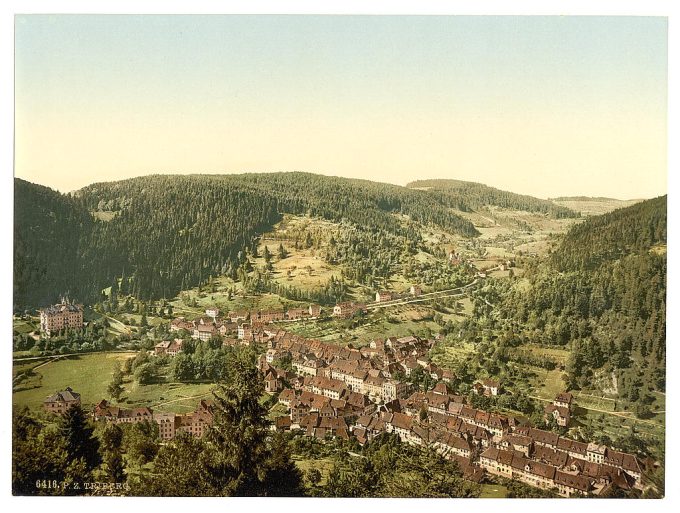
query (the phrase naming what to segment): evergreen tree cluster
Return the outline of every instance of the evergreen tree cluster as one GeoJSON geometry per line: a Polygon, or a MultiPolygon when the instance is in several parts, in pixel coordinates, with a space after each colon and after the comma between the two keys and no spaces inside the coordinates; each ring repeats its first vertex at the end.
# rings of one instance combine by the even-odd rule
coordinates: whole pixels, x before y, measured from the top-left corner
{"type": "Polygon", "coordinates": [[[578,217],[578,213],[549,201],[536,198],[531,196],[512,193],[477,183],[457,180],[437,179],[419,180],[409,183],[407,187],[415,189],[426,189],[437,201],[459,210],[469,212],[484,206],[496,206],[511,209],[546,214],[555,218],[567,218],[578,217]]]}
{"type": "MultiPolygon", "coordinates": [[[[40,307],[53,303],[65,292],[87,304],[99,300],[101,291],[119,282],[126,292],[144,301],[173,296],[179,291],[205,282],[212,276],[223,274],[234,275],[247,258],[245,252],[254,250],[258,235],[271,229],[283,213],[304,214],[354,226],[364,235],[349,246],[358,253],[351,256],[339,255],[349,266],[364,259],[364,248],[387,242],[390,236],[399,236],[416,243],[419,236],[415,223],[430,224],[464,236],[479,235],[472,224],[436,201],[426,192],[380,183],[301,173],[169,176],[154,175],[116,182],[94,184],[67,196],[44,187],[15,179],[15,309],[40,307]]],[[[378,274],[387,272],[391,262],[374,258],[365,265],[373,264],[378,274]]]]}
{"type": "Polygon", "coordinates": [[[581,387],[591,382],[597,369],[613,372],[616,379],[619,396],[633,403],[652,390],[665,391],[666,339],[666,284],[667,262],[665,250],[658,250],[666,244],[666,197],[661,197],[591,219],[572,228],[546,265],[536,266],[527,275],[531,285],[528,289],[512,288],[501,295],[499,316],[513,321],[524,328],[519,336],[523,342],[563,345],[569,344],[571,356],[566,368],[570,387],[581,387]]]}

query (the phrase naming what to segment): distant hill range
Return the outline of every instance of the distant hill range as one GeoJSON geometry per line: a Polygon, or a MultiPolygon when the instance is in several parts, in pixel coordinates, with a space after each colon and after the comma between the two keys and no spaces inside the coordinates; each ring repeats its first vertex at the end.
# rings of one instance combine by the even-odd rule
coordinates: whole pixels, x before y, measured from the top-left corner
{"type": "Polygon", "coordinates": [[[98,301],[98,291],[109,286],[116,277],[126,276],[130,281],[133,293],[142,299],[172,297],[179,291],[231,270],[243,262],[246,250],[254,246],[258,235],[270,229],[285,213],[315,216],[335,222],[350,222],[359,229],[399,235],[418,242],[422,226],[430,225],[464,238],[480,235],[471,222],[458,214],[489,206],[537,212],[556,217],[577,217],[577,212],[547,201],[503,191],[479,184],[449,180],[429,180],[414,182],[405,187],[368,181],[294,172],[283,173],[224,175],[153,175],[113,182],[93,184],[71,194],[61,194],[46,187],[15,179],[15,247],[14,280],[15,308],[30,308],[49,304],[66,292],[84,302],[98,301]]]}
{"type": "Polygon", "coordinates": [[[556,202],[563,201],[613,201],[615,202],[626,201],[613,198],[605,197],[600,197],[578,196],[562,196],[555,198],[548,198],[549,201],[558,201],[556,202]]]}
{"type": "Polygon", "coordinates": [[[512,193],[477,183],[457,180],[438,179],[434,180],[419,180],[406,184],[408,188],[425,190],[435,197],[453,207],[463,211],[473,211],[484,206],[497,206],[510,209],[532,212],[544,213],[556,218],[562,218],[577,217],[577,213],[572,209],[558,205],[550,201],[536,198],[531,196],[512,193]]]}

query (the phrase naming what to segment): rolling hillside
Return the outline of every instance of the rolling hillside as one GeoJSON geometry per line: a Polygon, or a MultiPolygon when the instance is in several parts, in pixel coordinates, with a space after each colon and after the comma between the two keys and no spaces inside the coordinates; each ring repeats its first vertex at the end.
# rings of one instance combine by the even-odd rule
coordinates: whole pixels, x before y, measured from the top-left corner
{"type": "Polygon", "coordinates": [[[457,180],[435,179],[437,180],[419,180],[406,184],[408,188],[424,190],[428,192],[439,201],[459,210],[466,211],[473,211],[485,206],[495,206],[523,211],[544,213],[556,218],[578,217],[577,213],[570,209],[556,204],[550,201],[539,199],[531,196],[512,193],[477,183],[457,180]]]}
{"type": "MultiPolygon", "coordinates": [[[[60,294],[69,293],[80,301],[93,302],[99,300],[99,292],[122,277],[129,292],[142,299],[173,297],[178,291],[206,281],[211,276],[226,274],[234,276],[245,263],[245,254],[255,250],[258,236],[281,220],[283,214],[305,215],[354,226],[359,236],[346,244],[361,258],[366,258],[366,244],[379,247],[401,241],[414,251],[422,241],[422,227],[429,226],[460,237],[474,237],[480,234],[472,224],[455,210],[470,212],[480,205],[495,205],[506,208],[528,209],[556,216],[574,216],[574,212],[537,199],[508,193],[477,184],[468,184],[457,192],[428,190],[350,179],[294,172],[284,173],[229,175],[153,175],[115,182],[93,184],[70,195],[63,195],[44,187],[19,180],[15,184],[16,206],[15,235],[15,308],[36,307],[53,302],[60,294]]],[[[361,279],[370,271],[360,271],[361,279]]]]}

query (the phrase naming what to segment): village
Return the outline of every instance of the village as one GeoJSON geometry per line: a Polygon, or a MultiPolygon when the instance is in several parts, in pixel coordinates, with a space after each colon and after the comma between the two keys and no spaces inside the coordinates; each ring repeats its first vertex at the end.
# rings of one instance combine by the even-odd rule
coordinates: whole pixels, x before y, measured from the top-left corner
{"type": "MultiPolygon", "coordinates": [[[[181,353],[185,336],[200,340],[220,340],[224,346],[239,345],[261,348],[258,364],[266,392],[276,397],[284,413],[272,419],[271,430],[291,431],[322,441],[335,437],[364,445],[383,433],[395,433],[402,442],[434,449],[444,457],[456,461],[467,479],[480,482],[488,475],[518,480],[530,486],[553,491],[565,497],[603,495],[613,488],[641,488],[644,463],[635,456],[592,442],[574,440],[530,424],[527,419],[473,408],[464,396],[451,393],[447,385],[455,380],[455,374],[431,362],[427,356],[437,339],[425,340],[412,335],[375,340],[361,348],[307,339],[283,329],[286,321],[318,318],[322,312],[318,304],[286,311],[233,311],[222,315],[217,307],[206,308],[204,316],[191,321],[181,317],[171,321],[170,330],[178,337],[157,343],[150,354],[173,357],[181,353]],[[424,372],[435,386],[424,391],[409,381],[415,371],[424,372]]],[[[161,440],[170,441],[181,431],[201,438],[212,423],[211,401],[201,400],[194,412],[182,414],[155,412],[149,407],[120,408],[103,399],[90,412],[95,421],[119,423],[156,422],[161,440]]],[[[562,391],[545,408],[545,420],[553,418],[556,425],[567,428],[574,410],[572,393],[562,391]]],[[[44,406],[47,411],[61,415],[71,404],[81,403],[77,392],[67,389],[46,398],[44,406]]],[[[485,379],[474,383],[473,393],[494,397],[506,393],[500,381],[485,379]]],[[[331,316],[348,317],[366,309],[365,304],[347,302],[334,306],[331,316]]],[[[392,295],[377,292],[376,302],[393,300],[392,295]]],[[[66,315],[74,318],[72,309],[65,308],[66,315]]],[[[411,295],[421,292],[414,285],[411,295]]]]}

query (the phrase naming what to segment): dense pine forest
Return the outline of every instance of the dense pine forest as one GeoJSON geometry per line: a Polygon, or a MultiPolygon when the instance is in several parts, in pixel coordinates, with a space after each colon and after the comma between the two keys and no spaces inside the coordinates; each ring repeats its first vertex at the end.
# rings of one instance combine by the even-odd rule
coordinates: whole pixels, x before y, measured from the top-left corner
{"type": "MultiPolygon", "coordinates": [[[[269,174],[172,176],[154,175],[115,182],[94,184],[69,195],[63,195],[44,187],[16,179],[15,309],[32,308],[50,303],[66,292],[81,301],[94,302],[99,299],[99,292],[120,278],[127,291],[144,300],[173,296],[182,289],[207,281],[209,277],[225,273],[234,276],[246,260],[246,252],[253,249],[258,235],[270,229],[284,213],[305,214],[351,225],[357,229],[357,240],[387,241],[396,235],[412,246],[420,242],[420,225],[430,225],[468,238],[478,235],[474,225],[451,211],[452,202],[443,195],[381,183],[301,173],[275,173],[269,174]]],[[[365,248],[356,254],[358,259],[365,258],[365,248]]],[[[363,280],[366,273],[358,269],[357,276],[363,280]]],[[[344,260],[350,262],[354,257],[345,254],[344,260]]]]}
{"type": "Polygon", "coordinates": [[[85,266],[82,256],[92,232],[95,222],[87,211],[71,197],[47,188],[29,183],[15,178],[14,223],[14,305],[44,305],[54,301],[61,294],[71,294],[78,298],[82,290],[82,274],[85,266]]]}
{"type": "Polygon", "coordinates": [[[577,217],[577,213],[565,207],[557,205],[550,201],[536,198],[531,196],[512,193],[477,183],[457,180],[434,179],[430,180],[418,180],[410,183],[406,186],[413,189],[425,189],[438,201],[451,207],[465,212],[472,211],[484,206],[496,206],[510,209],[547,214],[552,217],[557,218],[577,217]]]}
{"type": "Polygon", "coordinates": [[[601,216],[591,218],[570,230],[547,262],[529,271],[530,288],[512,288],[502,295],[501,315],[523,326],[524,336],[531,342],[561,345],[570,344],[571,358],[567,366],[569,385],[574,389],[591,382],[597,374],[606,372],[619,397],[635,404],[644,417],[646,404],[652,403],[651,391],[665,391],[666,283],[666,208],[667,196],[663,196],[601,216]]]}

